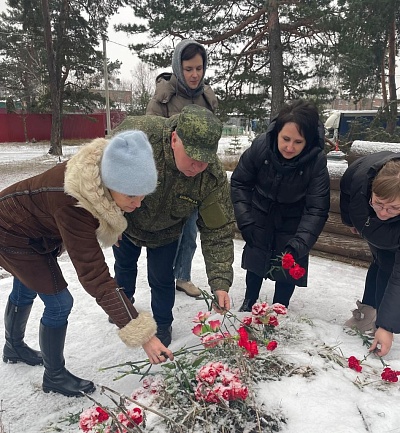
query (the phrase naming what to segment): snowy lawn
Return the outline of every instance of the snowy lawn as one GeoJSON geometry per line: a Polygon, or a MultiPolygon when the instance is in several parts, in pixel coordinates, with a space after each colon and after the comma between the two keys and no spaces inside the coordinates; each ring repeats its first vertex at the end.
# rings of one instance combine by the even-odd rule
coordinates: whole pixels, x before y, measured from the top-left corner
{"type": "MultiPolygon", "coordinates": [[[[293,373],[278,380],[260,383],[256,392],[260,402],[264,402],[267,410],[280,411],[288,421],[282,431],[289,433],[359,433],[363,432],[386,433],[400,433],[399,383],[389,383],[381,381],[382,363],[377,357],[371,356],[364,362],[362,372],[358,373],[339,363],[341,354],[345,359],[352,355],[361,360],[367,353],[360,337],[347,332],[342,325],[362,295],[366,269],[312,256],[310,262],[308,288],[296,288],[290,305],[288,315],[281,325],[293,330],[293,335],[277,348],[274,354],[293,366],[293,373]]],[[[118,338],[115,326],[108,323],[107,316],[80,285],[68,256],[64,254],[59,260],[75,302],[70,318],[65,350],[66,366],[72,373],[110,387],[128,395],[139,386],[139,377],[131,375],[117,381],[113,380],[119,373],[114,369],[99,372],[100,368],[145,358],[145,351],[128,349],[118,338]]],[[[1,408],[0,417],[5,433],[78,432],[77,424],[70,425],[62,420],[91,406],[91,402],[85,398],[68,398],[60,395],[42,393],[41,386],[43,368],[0,362],[0,394],[1,408]]],[[[206,308],[204,301],[187,297],[184,293],[177,292],[174,311],[173,340],[171,348],[174,352],[185,345],[198,343],[198,339],[191,333],[193,316],[206,308]]],[[[0,189],[30,174],[44,170],[54,163],[54,158],[45,155],[47,148],[38,149],[35,155],[25,153],[33,163],[33,167],[20,154],[12,156],[12,146],[0,145],[0,168],[24,166],[24,170],[8,170],[7,179],[0,177],[0,189]]],[[[243,298],[245,272],[240,267],[243,240],[235,240],[234,282],[230,292],[233,312],[237,312],[243,298]]],[[[150,292],[146,277],[146,253],[144,249],[140,259],[136,307],[140,310],[150,310],[150,292]]],[[[34,305],[26,333],[26,343],[38,349],[38,329],[43,306],[38,299],[34,305]]],[[[193,263],[192,280],[203,289],[208,289],[203,260],[199,246],[193,263]]],[[[0,317],[3,317],[8,295],[11,289],[12,278],[0,268],[0,317]]],[[[391,352],[385,359],[392,369],[400,371],[400,344],[396,335],[391,352]]],[[[260,294],[263,300],[272,300],[273,283],[266,281],[260,294]]],[[[113,274],[113,257],[111,248],[103,252],[113,274]]],[[[151,417],[145,431],[163,432],[161,427],[152,430],[151,417]]],[[[96,400],[107,403],[98,390],[93,395],[96,400]]],[[[0,335],[4,335],[4,324],[0,319],[0,335]]],[[[212,318],[220,318],[215,313],[212,318]]]]}

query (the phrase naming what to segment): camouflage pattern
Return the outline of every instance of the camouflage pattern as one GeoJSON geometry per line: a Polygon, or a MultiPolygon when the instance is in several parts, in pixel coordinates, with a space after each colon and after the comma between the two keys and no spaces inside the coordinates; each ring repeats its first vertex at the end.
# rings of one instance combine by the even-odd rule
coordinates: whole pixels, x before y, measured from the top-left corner
{"type": "Polygon", "coordinates": [[[222,129],[222,124],[216,116],[208,109],[193,104],[185,106],[182,110],[180,114],[177,115],[178,119],[176,128],[176,132],[183,143],[186,152],[188,156],[196,160],[204,162],[211,163],[216,161],[216,155],[218,147],[218,142],[221,137],[222,129]]]}
{"type": "Polygon", "coordinates": [[[178,118],[175,116],[168,119],[157,116],[149,116],[129,117],[112,133],[117,133],[126,129],[137,129],[146,133],[152,146],[158,174],[158,182],[156,191],[152,194],[145,197],[140,208],[131,213],[125,215],[128,222],[127,235],[136,245],[154,248],[170,243],[178,239],[187,218],[198,208],[200,214],[197,223],[199,228],[202,248],[209,284],[212,290],[224,290],[228,291],[233,279],[233,238],[234,218],[227,177],[218,158],[203,172],[194,177],[187,177],[176,168],[171,144],[171,133],[176,127],[178,118]]]}

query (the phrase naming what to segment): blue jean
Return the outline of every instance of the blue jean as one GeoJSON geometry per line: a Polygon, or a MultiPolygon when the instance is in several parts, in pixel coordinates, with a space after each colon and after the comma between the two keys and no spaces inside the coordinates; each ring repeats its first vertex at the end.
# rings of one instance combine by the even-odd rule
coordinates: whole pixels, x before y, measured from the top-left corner
{"type": "MultiPolygon", "coordinates": [[[[175,301],[175,280],[173,272],[173,263],[176,252],[178,241],[175,241],[167,245],[156,248],[147,248],[147,266],[148,282],[151,289],[151,306],[154,319],[159,327],[171,326],[173,319],[172,309],[175,301]]],[[[132,243],[124,234],[119,242],[119,247],[113,246],[113,250],[115,261],[114,269],[115,271],[115,278],[119,287],[123,287],[125,293],[129,299],[135,295],[137,274],[138,270],[137,265],[138,260],[141,253],[141,248],[132,243]]]]}
{"type": "Polygon", "coordinates": [[[197,246],[196,240],[197,236],[197,228],[198,210],[196,209],[190,216],[185,223],[180,237],[176,254],[174,261],[174,275],[176,280],[191,281],[191,270],[192,262],[197,246]]]}
{"type": "Polygon", "coordinates": [[[14,277],[13,284],[13,288],[9,296],[10,302],[17,306],[27,306],[32,304],[37,296],[38,294],[45,306],[41,321],[44,326],[55,328],[63,326],[67,324],[67,320],[73,306],[73,298],[68,289],[67,288],[53,295],[47,295],[38,293],[24,285],[21,281],[14,277]]]}

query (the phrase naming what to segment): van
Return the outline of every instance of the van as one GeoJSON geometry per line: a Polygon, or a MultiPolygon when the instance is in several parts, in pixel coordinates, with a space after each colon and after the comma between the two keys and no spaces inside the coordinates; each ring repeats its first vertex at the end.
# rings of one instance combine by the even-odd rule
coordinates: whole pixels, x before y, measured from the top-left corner
{"type": "Polygon", "coordinates": [[[369,125],[378,113],[378,110],[348,110],[344,111],[336,111],[332,112],[325,122],[326,135],[331,141],[335,142],[341,137],[345,136],[349,131],[351,127],[351,122],[355,120],[361,121],[366,124],[369,125]]]}
{"type": "MultiPolygon", "coordinates": [[[[377,115],[381,113],[381,110],[374,109],[376,110],[356,110],[334,111],[328,118],[325,123],[326,137],[330,140],[335,143],[340,140],[349,135],[350,132],[353,132],[353,138],[351,139],[364,139],[363,135],[363,131],[368,128],[371,122],[375,119],[377,115]],[[354,135],[355,130],[351,131],[352,125],[356,121],[358,125],[358,130],[355,136],[354,135]]],[[[386,128],[386,121],[383,119],[379,121],[379,126],[386,128]]],[[[397,126],[400,126],[400,114],[397,115],[397,126]]]]}

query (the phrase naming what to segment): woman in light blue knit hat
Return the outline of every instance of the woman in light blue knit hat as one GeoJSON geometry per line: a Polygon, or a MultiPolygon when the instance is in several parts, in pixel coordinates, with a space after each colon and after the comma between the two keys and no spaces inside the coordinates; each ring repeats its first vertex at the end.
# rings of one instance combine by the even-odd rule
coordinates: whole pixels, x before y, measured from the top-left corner
{"type": "Polygon", "coordinates": [[[56,258],[65,249],[68,253],[83,287],[113,320],[119,328],[119,336],[125,344],[131,347],[143,347],[152,363],[159,363],[173,358],[172,353],[155,337],[156,325],[152,315],[146,312],[138,313],[110,275],[101,247],[111,246],[116,243],[127,225],[124,213],[133,211],[140,206],[144,196],[153,192],[157,183],[157,174],[152,149],[145,134],[140,131],[125,131],[109,141],[99,138],[86,145],[67,162],[61,163],[40,175],[20,181],[0,192],[0,265],[14,276],[13,286],[5,312],[5,344],[3,352],[3,361],[11,363],[21,362],[31,365],[44,365],[43,388],[45,392],[53,391],[68,396],[80,396],[94,391],[95,387],[92,381],[82,379],[72,374],[66,369],[63,352],[69,314],[73,305],[73,299],[56,258]],[[24,343],[24,334],[33,302],[38,295],[46,306],[40,322],[39,337],[40,352],[31,348],[24,343]]]}

